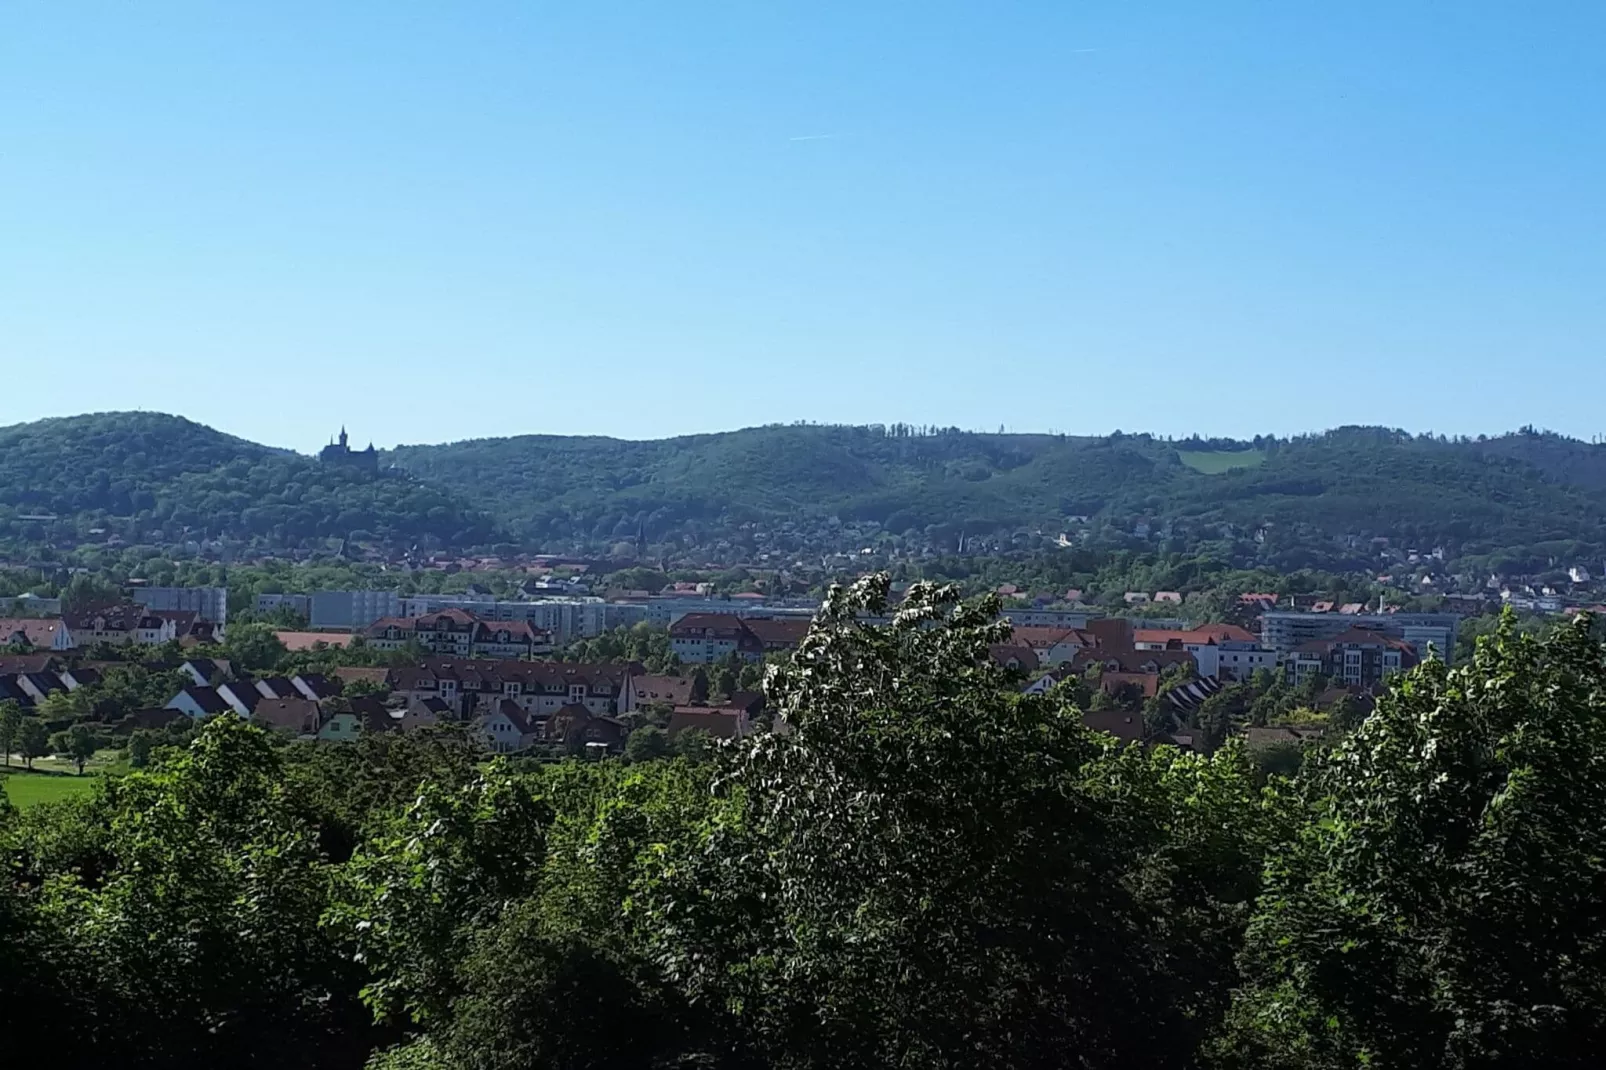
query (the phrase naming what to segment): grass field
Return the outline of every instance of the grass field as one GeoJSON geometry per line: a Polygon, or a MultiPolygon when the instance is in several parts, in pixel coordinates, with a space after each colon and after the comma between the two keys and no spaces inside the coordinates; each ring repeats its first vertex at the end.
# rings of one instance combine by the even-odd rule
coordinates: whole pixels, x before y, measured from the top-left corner
{"type": "Polygon", "coordinates": [[[1266,460],[1265,452],[1261,450],[1229,451],[1179,451],[1178,455],[1183,464],[1203,474],[1219,474],[1236,469],[1258,467],[1266,460]]]}
{"type": "Polygon", "coordinates": [[[40,772],[29,772],[14,768],[0,777],[0,783],[11,802],[21,809],[41,803],[56,801],[88,793],[92,789],[98,778],[92,775],[81,776],[40,772]]]}

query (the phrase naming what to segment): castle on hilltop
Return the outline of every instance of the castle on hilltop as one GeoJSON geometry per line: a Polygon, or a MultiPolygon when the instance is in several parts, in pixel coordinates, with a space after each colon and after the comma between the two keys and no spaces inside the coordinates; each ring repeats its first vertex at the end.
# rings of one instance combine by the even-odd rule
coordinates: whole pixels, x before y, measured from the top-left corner
{"type": "Polygon", "coordinates": [[[333,441],[320,452],[320,461],[325,464],[344,466],[368,472],[378,473],[378,454],[371,442],[365,450],[355,451],[349,447],[347,430],[342,427],[337,441],[333,441]]]}

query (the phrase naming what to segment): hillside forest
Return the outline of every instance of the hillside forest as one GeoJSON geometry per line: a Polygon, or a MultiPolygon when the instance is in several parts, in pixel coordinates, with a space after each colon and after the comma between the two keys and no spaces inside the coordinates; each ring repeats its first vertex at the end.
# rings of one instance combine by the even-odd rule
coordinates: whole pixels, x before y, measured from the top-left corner
{"type": "Polygon", "coordinates": [[[1174,440],[1120,433],[1098,437],[981,433],[912,427],[774,426],[656,441],[538,435],[399,448],[383,454],[378,474],[321,464],[312,458],[234,438],[186,420],[153,413],[110,413],[41,421],[0,429],[0,545],[35,551],[148,545],[216,556],[350,547],[486,549],[671,556],[688,548],[720,548],[728,556],[835,552],[869,542],[889,552],[952,552],[969,544],[1006,550],[1053,545],[1062,536],[1085,548],[1206,553],[1240,566],[1346,568],[1364,564],[1374,540],[1385,539],[1499,571],[1534,571],[1557,559],[1596,559],[1606,553],[1600,521],[1606,502],[1606,448],[1530,429],[1490,438],[1454,439],[1359,426],[1290,439],[1174,440]]]}

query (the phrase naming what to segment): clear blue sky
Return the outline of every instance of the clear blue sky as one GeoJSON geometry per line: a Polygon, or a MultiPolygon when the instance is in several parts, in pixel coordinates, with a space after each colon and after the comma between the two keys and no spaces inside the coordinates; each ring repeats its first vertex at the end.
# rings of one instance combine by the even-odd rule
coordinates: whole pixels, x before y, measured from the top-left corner
{"type": "Polygon", "coordinates": [[[1449,432],[1495,431],[1530,422],[1584,436],[1606,431],[1606,3],[1375,2],[701,3],[195,3],[17,0],[0,6],[0,424],[89,410],[160,408],[268,443],[313,449],[341,424],[381,445],[529,432],[655,436],[779,421],[908,422],[991,428],[1254,435],[1364,422],[1449,432]]]}

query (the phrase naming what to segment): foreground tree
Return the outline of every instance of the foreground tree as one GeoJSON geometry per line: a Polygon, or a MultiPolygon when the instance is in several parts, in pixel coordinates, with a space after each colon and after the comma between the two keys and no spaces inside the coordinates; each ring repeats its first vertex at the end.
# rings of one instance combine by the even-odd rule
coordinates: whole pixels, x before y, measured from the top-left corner
{"type": "Polygon", "coordinates": [[[1606,800],[1606,655],[1582,618],[1542,640],[1519,634],[1512,619],[1479,646],[1472,665],[1452,670],[1430,661],[1387,695],[1359,729],[1309,768],[1301,786],[1309,817],[1288,854],[1276,859],[1242,960],[1250,982],[1236,1003],[1218,1052],[1223,1066],[1292,1068],[1393,1067],[1595,1066],[1606,1047],[1606,800]]]}
{"type": "Polygon", "coordinates": [[[1021,695],[986,656],[1003,631],[995,602],[961,605],[956,590],[917,583],[894,612],[885,576],[834,592],[790,665],[773,671],[765,689],[788,730],[722,750],[717,806],[692,848],[650,869],[628,902],[637,937],[693,1005],[724,1017],[725,1047],[767,1067],[869,1067],[1186,1066],[1235,979],[1232,952],[1258,887],[1263,806],[1236,751],[1216,762],[1124,749],[1084,729],[1078,712],[1041,697],[1021,695]],[[890,614],[888,627],[864,623],[890,614]]]}
{"type": "Polygon", "coordinates": [[[25,872],[40,871],[25,883],[49,953],[49,970],[67,994],[59,1008],[60,1033],[69,1028],[84,1065],[355,1065],[375,1041],[355,996],[361,977],[346,953],[319,924],[330,879],[312,828],[299,817],[299,803],[287,795],[276,750],[263,731],[230,716],[211,719],[187,750],[173,754],[154,771],[104,779],[102,791],[64,811],[48,807],[26,835],[9,846],[25,872]]]}

